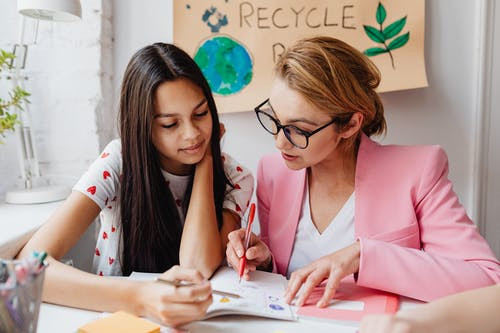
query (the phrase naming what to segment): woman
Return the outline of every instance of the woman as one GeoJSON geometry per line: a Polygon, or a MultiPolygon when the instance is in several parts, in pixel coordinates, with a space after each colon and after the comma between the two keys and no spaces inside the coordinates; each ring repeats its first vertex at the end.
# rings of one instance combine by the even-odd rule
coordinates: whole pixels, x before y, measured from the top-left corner
{"type": "Polygon", "coordinates": [[[51,257],[44,288],[43,301],[101,311],[125,310],[136,314],[155,318],[164,324],[178,325],[201,317],[211,302],[210,284],[206,281],[223,260],[228,232],[239,227],[241,217],[253,192],[253,176],[228,155],[221,155],[219,141],[221,134],[215,103],[208,85],[196,63],[183,51],[171,44],[157,43],[140,49],[130,60],[123,79],[120,102],[119,123],[121,139],[112,141],[81,178],[64,204],[32,238],[20,253],[20,257],[26,257],[34,250],[46,250],[51,257]],[[57,261],[73,246],[99,214],[101,219],[101,227],[94,256],[94,275],[63,265],[57,261]],[[128,275],[133,271],[165,272],[165,279],[195,281],[195,286],[178,288],[158,283],[111,279],[99,276],[128,275]]]}
{"type": "MultiPolygon", "coordinates": [[[[255,109],[261,125],[273,135],[280,153],[261,158],[258,170],[257,193],[261,236],[251,238],[251,246],[246,253],[248,261],[245,277],[254,269],[271,269],[291,277],[285,295],[287,302],[292,302],[300,287],[302,290],[296,304],[302,306],[314,287],[326,280],[325,292],[316,305],[323,308],[330,302],[341,279],[353,273],[358,285],[383,290],[427,301],[464,290],[492,284],[500,280],[500,266],[484,239],[479,234],[458,200],[447,177],[448,165],[446,154],[439,146],[383,146],[371,140],[369,136],[382,134],[386,127],[381,100],[375,91],[380,81],[380,74],[371,61],[354,48],[336,39],[328,37],[302,39],[283,53],[276,65],[276,78],[272,86],[270,98],[255,109]]],[[[236,268],[243,253],[243,229],[230,233],[226,253],[229,264],[236,268]]]]}

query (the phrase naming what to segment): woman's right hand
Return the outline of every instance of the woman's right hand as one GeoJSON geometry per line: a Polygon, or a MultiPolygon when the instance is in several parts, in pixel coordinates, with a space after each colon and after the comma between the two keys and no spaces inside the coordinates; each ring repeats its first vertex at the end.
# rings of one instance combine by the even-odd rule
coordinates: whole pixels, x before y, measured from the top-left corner
{"type": "Polygon", "coordinates": [[[183,281],[195,283],[194,285],[176,287],[160,282],[148,282],[142,283],[137,295],[140,308],[139,313],[143,316],[153,318],[162,324],[174,327],[202,318],[212,301],[212,291],[210,283],[204,279],[200,272],[194,269],[182,268],[179,266],[175,266],[162,274],[162,278],[171,281],[183,281]]]}
{"type": "Polygon", "coordinates": [[[245,229],[243,228],[233,231],[228,234],[228,240],[226,251],[226,257],[229,265],[237,272],[239,272],[239,267],[240,259],[243,255],[245,252],[247,259],[243,277],[245,280],[249,280],[249,273],[258,269],[267,270],[271,263],[272,258],[270,250],[267,246],[259,237],[252,233],[250,239],[249,246],[246,252],[244,250],[245,229]]]}

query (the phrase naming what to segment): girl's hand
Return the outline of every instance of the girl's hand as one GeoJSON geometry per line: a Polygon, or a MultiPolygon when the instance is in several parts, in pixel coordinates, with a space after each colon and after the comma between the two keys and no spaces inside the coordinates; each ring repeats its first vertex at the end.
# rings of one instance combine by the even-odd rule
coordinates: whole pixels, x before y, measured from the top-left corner
{"type": "Polygon", "coordinates": [[[421,331],[413,329],[411,323],[407,320],[399,318],[394,315],[368,315],[363,318],[359,332],[362,333],[416,333],[421,331]]]}
{"type": "Polygon", "coordinates": [[[239,267],[240,259],[244,253],[247,259],[244,274],[243,276],[245,280],[249,280],[249,273],[258,269],[266,270],[271,262],[271,253],[266,244],[261,241],[259,237],[252,233],[250,238],[249,247],[245,253],[244,248],[245,228],[233,231],[228,234],[228,240],[226,251],[226,257],[229,265],[237,272],[239,272],[239,267]]]}
{"type": "Polygon", "coordinates": [[[139,313],[144,316],[153,318],[157,320],[162,324],[174,327],[199,319],[205,314],[207,309],[212,302],[212,291],[210,283],[202,277],[201,273],[193,269],[182,268],[179,266],[175,266],[162,274],[162,278],[172,281],[184,281],[196,283],[193,285],[176,287],[159,282],[148,282],[142,283],[137,295],[139,303],[140,309],[139,313]]]}
{"type": "Polygon", "coordinates": [[[346,276],[354,273],[359,270],[360,251],[360,246],[358,241],[357,241],[349,246],[331,254],[323,257],[292,273],[285,292],[285,300],[289,305],[301,287],[303,288],[296,303],[297,306],[302,306],[305,302],[315,287],[319,285],[324,280],[328,278],[323,296],[316,304],[319,307],[324,307],[331,301],[340,282],[346,276]]]}

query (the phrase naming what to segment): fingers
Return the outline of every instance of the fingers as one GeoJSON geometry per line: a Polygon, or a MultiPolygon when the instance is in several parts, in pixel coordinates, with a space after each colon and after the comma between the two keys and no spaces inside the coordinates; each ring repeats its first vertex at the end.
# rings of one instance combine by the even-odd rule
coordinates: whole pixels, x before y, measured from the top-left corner
{"type": "Polygon", "coordinates": [[[318,301],[316,305],[321,308],[322,308],[328,305],[333,298],[334,295],[339,286],[342,276],[339,271],[332,271],[329,276],[328,279],[322,298],[318,301]]]}
{"type": "Polygon", "coordinates": [[[174,327],[182,325],[202,318],[205,314],[208,308],[212,302],[212,296],[200,302],[196,303],[169,303],[164,306],[161,311],[157,316],[161,323],[168,326],[174,327]]]}
{"type": "Polygon", "coordinates": [[[203,283],[198,285],[182,286],[176,287],[173,292],[173,293],[165,295],[164,301],[168,301],[180,303],[198,303],[203,302],[210,298],[212,293],[211,285],[207,280],[203,283]]]}
{"type": "Polygon", "coordinates": [[[307,277],[309,273],[305,268],[303,268],[292,273],[290,279],[290,280],[286,288],[284,297],[286,303],[290,304],[307,277]]]}
{"type": "Polygon", "coordinates": [[[205,281],[204,277],[199,271],[195,269],[182,267],[175,265],[161,275],[161,278],[172,281],[187,281],[195,283],[201,283],[205,281]]]}
{"type": "Polygon", "coordinates": [[[234,248],[228,243],[226,250],[226,259],[228,263],[228,265],[234,269],[236,271],[240,270],[239,269],[239,266],[240,258],[239,258],[234,250],[234,248]]]}
{"type": "Polygon", "coordinates": [[[304,305],[306,301],[316,286],[320,284],[323,281],[325,277],[319,270],[315,270],[306,278],[301,290],[300,293],[299,297],[296,303],[296,305],[300,307],[304,305]]]}
{"type": "Polygon", "coordinates": [[[267,260],[271,254],[266,244],[263,242],[259,240],[258,242],[255,242],[253,246],[246,250],[246,257],[248,260],[252,260],[257,262],[257,265],[259,265],[263,262],[267,260]]]}
{"type": "Polygon", "coordinates": [[[231,246],[238,257],[239,258],[243,257],[244,250],[244,246],[243,242],[245,237],[245,229],[241,228],[242,229],[235,230],[228,234],[228,247],[231,246]]]}

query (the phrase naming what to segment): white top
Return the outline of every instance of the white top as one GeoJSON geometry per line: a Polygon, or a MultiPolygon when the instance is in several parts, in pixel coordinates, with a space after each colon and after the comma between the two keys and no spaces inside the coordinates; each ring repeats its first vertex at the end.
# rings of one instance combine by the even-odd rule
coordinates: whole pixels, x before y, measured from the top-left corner
{"type": "Polygon", "coordinates": [[[354,219],[355,199],[355,193],[353,192],[338,213],[323,232],[320,234],[312,220],[309,199],[309,187],[306,181],[304,200],[302,206],[302,210],[298,224],[291,256],[287,272],[288,279],[291,273],[299,269],[324,256],[332,253],[350,245],[355,241],[354,219]]]}
{"type": "MultiPolygon", "coordinates": [[[[122,171],[121,141],[117,139],[110,142],[99,157],[95,160],[73,188],[90,198],[101,208],[100,217],[101,224],[94,255],[93,270],[97,275],[122,275],[120,260],[119,246],[121,237],[120,198],[120,179],[122,171]]],[[[234,188],[228,185],[223,203],[223,208],[231,210],[242,217],[249,204],[253,190],[254,180],[250,171],[226,154],[223,154],[224,168],[226,174],[234,188]]],[[[176,202],[182,224],[185,220],[181,207],[181,201],[188,186],[189,176],[179,176],[161,170],[176,202]]]]}

